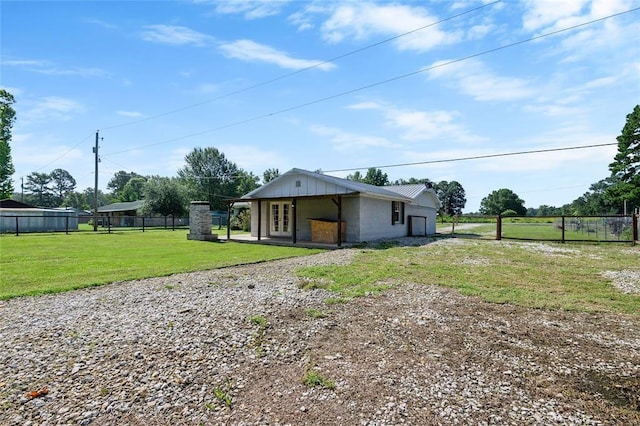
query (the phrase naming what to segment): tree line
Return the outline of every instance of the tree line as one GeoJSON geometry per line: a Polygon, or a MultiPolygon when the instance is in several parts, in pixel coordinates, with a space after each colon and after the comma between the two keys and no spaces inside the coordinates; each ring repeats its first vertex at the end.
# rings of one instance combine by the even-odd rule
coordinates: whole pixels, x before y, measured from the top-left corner
{"type": "MultiPolygon", "coordinates": [[[[239,167],[215,147],[197,148],[186,155],[184,166],[178,170],[176,177],[144,176],[132,171],[117,171],[107,185],[108,192],[98,191],[98,206],[119,202],[145,200],[143,212],[177,216],[186,214],[190,200],[201,200],[209,202],[213,210],[226,210],[228,200],[237,198],[261,186],[260,177],[239,167]]],[[[570,203],[559,207],[542,205],[537,208],[526,208],[524,200],[507,187],[495,190],[482,199],[478,214],[489,215],[551,216],[556,215],[593,215],[622,213],[626,204],[629,211],[640,206],[640,106],[636,105],[632,112],[628,114],[621,134],[617,137],[618,151],[609,167],[610,176],[591,185],[589,191],[570,203]]],[[[12,176],[15,171],[12,163],[10,144],[12,127],[15,120],[14,97],[4,89],[0,89],[0,199],[12,198],[43,207],[71,207],[83,210],[91,210],[94,206],[94,188],[76,191],[76,180],[64,169],[54,169],[50,173],[32,172],[26,178],[20,192],[15,191],[12,176]]],[[[386,173],[377,168],[369,168],[364,175],[358,171],[348,175],[347,179],[379,186],[406,184],[429,184],[443,203],[439,213],[442,217],[460,215],[467,202],[464,187],[457,181],[432,181],[427,178],[414,178],[391,181],[386,173]]],[[[279,169],[269,168],[263,172],[262,184],[266,184],[280,175],[279,169]]]]}

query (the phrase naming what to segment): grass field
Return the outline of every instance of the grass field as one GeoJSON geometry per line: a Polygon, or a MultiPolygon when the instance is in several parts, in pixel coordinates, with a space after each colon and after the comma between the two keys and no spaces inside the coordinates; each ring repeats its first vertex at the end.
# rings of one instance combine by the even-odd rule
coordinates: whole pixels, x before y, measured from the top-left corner
{"type": "MultiPolygon", "coordinates": [[[[554,221],[546,219],[527,218],[523,220],[506,218],[502,222],[502,238],[545,241],[562,241],[562,230],[554,221]]],[[[630,242],[632,237],[631,228],[627,226],[622,233],[612,233],[608,226],[603,226],[597,219],[583,221],[583,225],[580,229],[568,222],[565,227],[564,241],[621,242],[630,242]]],[[[461,223],[455,228],[455,234],[484,238],[495,239],[497,224],[493,223],[479,223],[475,224],[461,223]]],[[[443,224],[437,223],[437,233],[451,234],[452,225],[448,223],[443,224]]]]}
{"type": "MultiPolygon", "coordinates": [[[[457,243],[428,245],[421,247],[396,247],[389,243],[374,249],[364,247],[351,265],[304,268],[299,271],[302,286],[327,288],[345,299],[378,292],[398,283],[409,282],[440,285],[457,289],[465,295],[477,296],[494,303],[511,303],[527,307],[587,311],[599,311],[640,314],[640,297],[621,293],[602,273],[606,271],[629,271],[633,274],[640,274],[640,247],[615,244],[553,244],[498,242],[488,240],[458,239],[457,243]]],[[[63,291],[111,282],[174,274],[315,253],[321,250],[236,243],[210,243],[186,240],[186,231],[156,231],[147,232],[52,234],[0,237],[0,299],[63,291]]],[[[474,232],[487,231],[482,228],[473,228],[474,232]]]]}
{"type": "Polygon", "coordinates": [[[142,233],[131,231],[110,234],[85,232],[68,234],[7,235],[0,236],[0,300],[18,296],[57,292],[112,282],[216,268],[227,266],[309,254],[320,251],[301,248],[280,247],[250,244],[189,241],[186,237],[188,230],[155,230],[142,233]]]}
{"type": "Polygon", "coordinates": [[[627,245],[550,244],[502,242],[460,239],[457,243],[428,245],[420,248],[398,247],[381,250],[362,250],[351,265],[341,266],[303,268],[299,272],[306,287],[326,288],[339,293],[346,298],[379,292],[397,283],[410,282],[429,285],[439,285],[458,289],[462,294],[479,297],[487,301],[497,303],[510,303],[528,307],[595,312],[613,312],[640,315],[640,296],[623,293],[612,285],[612,281],[601,275],[606,271],[629,271],[640,275],[640,248],[627,245]]]}

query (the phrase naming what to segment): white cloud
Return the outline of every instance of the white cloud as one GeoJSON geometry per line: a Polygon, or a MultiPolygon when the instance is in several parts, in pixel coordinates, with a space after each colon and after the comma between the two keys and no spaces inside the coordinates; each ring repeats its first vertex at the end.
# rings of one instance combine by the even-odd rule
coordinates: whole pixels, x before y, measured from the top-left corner
{"type": "Polygon", "coordinates": [[[317,65],[317,68],[324,70],[334,69],[335,65],[331,63],[324,63],[320,60],[297,59],[290,56],[283,52],[268,46],[260,44],[250,40],[238,40],[233,42],[221,44],[219,47],[224,52],[226,56],[250,62],[261,62],[275,64],[286,69],[293,69],[297,70],[311,67],[317,65]]]}
{"type": "Polygon", "coordinates": [[[287,5],[288,1],[284,0],[226,0],[222,1],[214,0],[195,0],[196,3],[207,4],[212,4],[216,6],[215,11],[220,14],[242,14],[245,18],[249,20],[262,18],[279,14],[283,8],[287,5]]]}
{"type": "Polygon", "coordinates": [[[112,30],[119,30],[120,28],[119,26],[103,20],[95,18],[88,18],[84,20],[86,22],[93,25],[101,27],[105,29],[112,30]]]}
{"type": "Polygon", "coordinates": [[[47,172],[52,170],[41,170],[42,167],[50,164],[52,168],[66,168],[70,166],[75,166],[86,154],[81,148],[72,148],[62,143],[56,138],[49,135],[38,135],[31,133],[20,133],[13,135],[12,142],[12,156],[16,169],[16,174],[28,174],[35,170],[47,172]]]}
{"type": "Polygon", "coordinates": [[[61,67],[49,61],[43,60],[19,59],[2,59],[2,65],[5,66],[17,67],[28,71],[46,75],[74,76],[81,77],[98,77],[107,78],[111,75],[106,71],[96,67],[61,67]]]}
{"type": "Polygon", "coordinates": [[[554,0],[528,0],[523,3],[525,10],[523,16],[523,29],[534,32],[544,30],[545,32],[564,28],[592,20],[601,18],[630,9],[631,7],[628,1],[624,0],[564,0],[560,1],[554,0]]]}
{"type": "Polygon", "coordinates": [[[287,162],[282,152],[265,150],[261,147],[252,145],[240,145],[234,144],[232,145],[220,145],[220,151],[225,153],[226,158],[230,159],[241,168],[247,171],[254,171],[255,174],[261,177],[263,172],[266,168],[273,167],[279,168],[287,162]]]}
{"type": "Polygon", "coordinates": [[[572,17],[580,13],[584,7],[588,2],[588,0],[565,0],[561,1],[553,0],[528,0],[524,2],[525,10],[523,17],[523,28],[528,31],[535,31],[560,23],[559,21],[572,17]]]}
{"type": "Polygon", "coordinates": [[[342,152],[351,152],[361,150],[369,147],[384,148],[396,148],[400,145],[395,144],[388,140],[382,137],[363,135],[345,132],[340,129],[317,125],[311,127],[311,131],[317,134],[328,138],[329,142],[333,144],[335,150],[342,152]]]}
{"type": "Polygon", "coordinates": [[[144,27],[145,29],[141,34],[143,40],[156,43],[174,45],[187,45],[204,46],[213,41],[213,37],[209,36],[186,27],[180,26],[164,25],[158,24],[160,25],[151,25],[144,27]]]}
{"type": "MultiPolygon", "coordinates": [[[[376,4],[363,2],[359,3],[338,4],[330,17],[322,26],[323,37],[328,41],[336,43],[350,37],[360,40],[366,39],[374,35],[397,35],[406,33],[437,22],[438,18],[431,15],[424,8],[393,4],[376,4]]],[[[399,49],[404,50],[426,51],[437,46],[450,44],[462,39],[462,32],[446,32],[434,25],[398,39],[394,42],[399,49]]]]}
{"type": "Polygon", "coordinates": [[[528,80],[520,78],[499,76],[478,60],[470,60],[448,64],[451,61],[444,60],[432,64],[428,72],[429,78],[434,79],[438,78],[444,80],[457,89],[479,101],[510,101],[527,98],[536,94],[535,89],[528,80]]]}
{"type": "Polygon", "coordinates": [[[74,116],[83,112],[86,109],[78,102],[68,98],[52,96],[43,98],[35,103],[32,107],[28,109],[21,114],[21,120],[25,123],[30,123],[35,121],[54,120],[65,121],[70,119],[74,116]]]}
{"type": "Polygon", "coordinates": [[[117,113],[116,114],[121,116],[133,118],[141,118],[146,116],[142,113],[134,111],[131,111],[119,110],[115,112],[117,113]]]}
{"type": "Polygon", "coordinates": [[[440,110],[428,111],[412,110],[402,109],[374,102],[363,102],[349,106],[350,109],[364,110],[366,109],[377,110],[382,113],[388,126],[394,129],[400,129],[402,132],[402,138],[409,141],[425,141],[436,140],[440,141],[445,140],[449,142],[475,143],[483,141],[484,138],[470,134],[462,125],[456,122],[459,114],[454,111],[446,111],[440,110]]]}

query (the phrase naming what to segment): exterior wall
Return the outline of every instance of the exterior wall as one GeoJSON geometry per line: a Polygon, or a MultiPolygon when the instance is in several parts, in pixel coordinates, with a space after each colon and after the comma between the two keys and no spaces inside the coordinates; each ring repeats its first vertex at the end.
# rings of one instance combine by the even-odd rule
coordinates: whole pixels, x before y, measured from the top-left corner
{"type": "Polygon", "coordinates": [[[261,232],[261,236],[266,236],[266,211],[267,211],[265,206],[266,202],[254,201],[250,201],[251,219],[251,236],[258,237],[258,203],[262,203],[262,217],[261,219],[262,223],[261,232]]]}
{"type": "MultiPolygon", "coordinates": [[[[323,198],[321,199],[309,199],[299,200],[297,204],[297,236],[299,240],[311,241],[311,223],[310,219],[320,219],[338,221],[338,206],[329,198],[323,198]]],[[[359,237],[359,197],[346,197],[342,199],[342,221],[346,223],[346,235],[341,236],[344,242],[357,242],[359,237]]]]}
{"type": "MultiPolygon", "coordinates": [[[[405,223],[391,225],[391,201],[359,196],[345,196],[342,200],[342,219],[346,224],[346,236],[342,236],[344,242],[359,242],[372,241],[387,238],[396,238],[408,236],[408,215],[427,216],[427,222],[425,230],[424,220],[414,220],[414,235],[435,234],[436,216],[436,208],[405,203],[405,223]]],[[[297,237],[298,241],[311,241],[311,219],[321,219],[338,221],[338,208],[331,198],[298,199],[296,215],[297,237]]],[[[269,200],[262,201],[261,234],[262,238],[268,236],[269,220],[269,200]]],[[[251,201],[251,235],[257,238],[258,222],[257,205],[259,201],[251,201]]],[[[425,196],[424,204],[433,204],[431,197],[425,196]]]]}
{"type": "Polygon", "coordinates": [[[261,189],[259,197],[264,198],[283,198],[309,196],[336,194],[344,194],[352,191],[338,184],[324,181],[314,177],[296,173],[289,175],[283,175],[278,178],[277,184],[265,186],[261,189]]]}
{"type": "Polygon", "coordinates": [[[426,224],[426,229],[424,219],[416,217],[413,221],[413,227],[412,232],[414,236],[428,235],[432,235],[436,233],[436,209],[432,207],[428,207],[413,205],[406,205],[405,210],[405,215],[408,222],[408,216],[422,216],[427,217],[426,224]]]}
{"type": "MultiPolygon", "coordinates": [[[[406,219],[404,224],[391,225],[391,210],[392,202],[388,200],[382,200],[362,197],[360,200],[360,206],[362,214],[362,219],[360,229],[360,242],[370,241],[387,238],[395,238],[407,236],[407,226],[406,219]]],[[[406,209],[407,205],[405,205],[405,218],[406,216],[406,209]]]]}
{"type": "Polygon", "coordinates": [[[0,233],[12,233],[49,232],[72,231],[78,229],[78,218],[75,212],[71,212],[45,209],[0,209],[0,233]],[[18,222],[16,230],[16,216],[18,222]]]}

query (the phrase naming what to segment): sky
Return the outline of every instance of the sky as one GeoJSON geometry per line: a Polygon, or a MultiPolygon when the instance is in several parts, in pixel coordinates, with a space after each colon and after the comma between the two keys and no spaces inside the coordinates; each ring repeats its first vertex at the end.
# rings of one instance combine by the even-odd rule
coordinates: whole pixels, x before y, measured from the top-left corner
{"type": "Polygon", "coordinates": [[[113,174],[122,170],[143,175],[176,176],[187,154],[197,147],[215,147],[240,168],[261,177],[266,169],[276,169],[283,173],[295,167],[343,177],[378,166],[391,180],[412,178],[459,182],[466,191],[466,212],[478,212],[482,199],[497,189],[508,188],[525,201],[525,207],[562,206],[585,194],[592,184],[611,175],[608,167],[617,151],[616,140],[634,106],[640,102],[640,9],[640,0],[367,1],[285,1],[184,0],[180,1],[55,1],[5,0],[1,1],[0,86],[14,95],[16,115],[11,144],[15,187],[30,173],[65,169],[76,179],[78,192],[95,185],[93,145],[99,132],[99,188],[104,191],[113,174]],[[545,152],[492,157],[487,156],[531,151],[545,152]],[[597,148],[563,149],[606,144],[597,148]]]}

